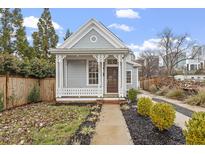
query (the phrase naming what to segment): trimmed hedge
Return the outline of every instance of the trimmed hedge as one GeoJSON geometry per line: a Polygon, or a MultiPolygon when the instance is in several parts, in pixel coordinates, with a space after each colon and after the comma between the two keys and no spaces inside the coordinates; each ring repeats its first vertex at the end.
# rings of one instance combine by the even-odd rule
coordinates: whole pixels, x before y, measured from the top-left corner
{"type": "Polygon", "coordinates": [[[150,115],[152,121],[155,126],[161,131],[169,129],[174,123],[174,121],[176,116],[175,114],[176,112],[173,106],[169,104],[165,103],[158,103],[154,104],[151,110],[150,115]]]}
{"type": "Polygon", "coordinates": [[[193,114],[191,119],[187,122],[185,123],[186,127],[186,128],[183,132],[186,140],[186,144],[197,145],[205,145],[205,112],[197,112],[193,114]]]}
{"type": "Polygon", "coordinates": [[[140,115],[145,116],[149,116],[150,114],[151,109],[153,105],[153,103],[151,99],[147,97],[141,97],[138,102],[137,105],[137,111],[140,115]]]}

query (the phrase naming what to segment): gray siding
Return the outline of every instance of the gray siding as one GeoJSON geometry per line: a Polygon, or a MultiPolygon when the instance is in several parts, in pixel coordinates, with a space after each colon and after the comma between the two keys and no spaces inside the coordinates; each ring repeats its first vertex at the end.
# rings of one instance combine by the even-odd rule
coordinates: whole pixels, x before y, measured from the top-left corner
{"type": "Polygon", "coordinates": [[[94,30],[92,30],[81,39],[80,40],[80,41],[76,43],[73,47],[74,48],[114,48],[108,41],[101,36],[98,32],[93,29],[94,30]],[[90,39],[90,37],[93,35],[97,36],[97,42],[91,42],[90,39]]]}
{"type": "MultiPolygon", "coordinates": [[[[87,83],[86,65],[86,63],[87,65],[86,60],[68,60],[67,67],[68,65],[67,69],[68,73],[67,77],[68,78],[67,82],[68,80],[68,88],[83,88],[90,87],[92,86],[88,86],[87,83]]],[[[94,87],[93,85],[92,87],[94,87]]]]}
{"type": "Polygon", "coordinates": [[[131,89],[132,88],[138,88],[138,83],[137,72],[137,68],[135,67],[134,69],[133,65],[127,63],[126,66],[126,70],[131,70],[132,72],[132,83],[130,84],[125,85],[127,86],[127,90],[131,89]]]}

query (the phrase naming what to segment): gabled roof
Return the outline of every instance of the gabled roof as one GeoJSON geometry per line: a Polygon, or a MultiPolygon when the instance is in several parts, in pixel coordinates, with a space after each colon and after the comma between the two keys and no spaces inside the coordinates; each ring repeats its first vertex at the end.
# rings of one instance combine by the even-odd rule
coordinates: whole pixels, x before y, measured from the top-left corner
{"type": "Polygon", "coordinates": [[[116,48],[128,48],[123,42],[105,26],[100,22],[94,19],[90,19],[88,22],[81,27],[74,33],[68,38],[65,40],[63,44],[58,47],[59,48],[71,48],[84,36],[93,29],[94,29],[116,48]]]}

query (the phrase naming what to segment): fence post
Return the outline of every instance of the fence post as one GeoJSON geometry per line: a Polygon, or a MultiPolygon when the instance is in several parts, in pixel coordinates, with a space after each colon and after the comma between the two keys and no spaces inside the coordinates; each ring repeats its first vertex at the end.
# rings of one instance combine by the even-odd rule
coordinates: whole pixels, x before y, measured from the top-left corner
{"type": "Polygon", "coordinates": [[[8,95],[8,87],[9,75],[10,74],[6,73],[6,90],[5,97],[6,95],[5,105],[5,109],[7,109],[8,104],[9,100],[8,95]]]}

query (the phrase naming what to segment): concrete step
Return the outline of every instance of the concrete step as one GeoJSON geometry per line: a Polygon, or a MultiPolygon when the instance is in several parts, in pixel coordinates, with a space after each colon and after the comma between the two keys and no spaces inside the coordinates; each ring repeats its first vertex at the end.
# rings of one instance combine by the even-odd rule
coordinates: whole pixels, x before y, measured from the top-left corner
{"type": "Polygon", "coordinates": [[[107,100],[101,99],[103,100],[97,100],[97,103],[102,104],[123,104],[128,102],[125,100],[114,100],[110,99],[112,100],[106,99],[107,100]]]}

